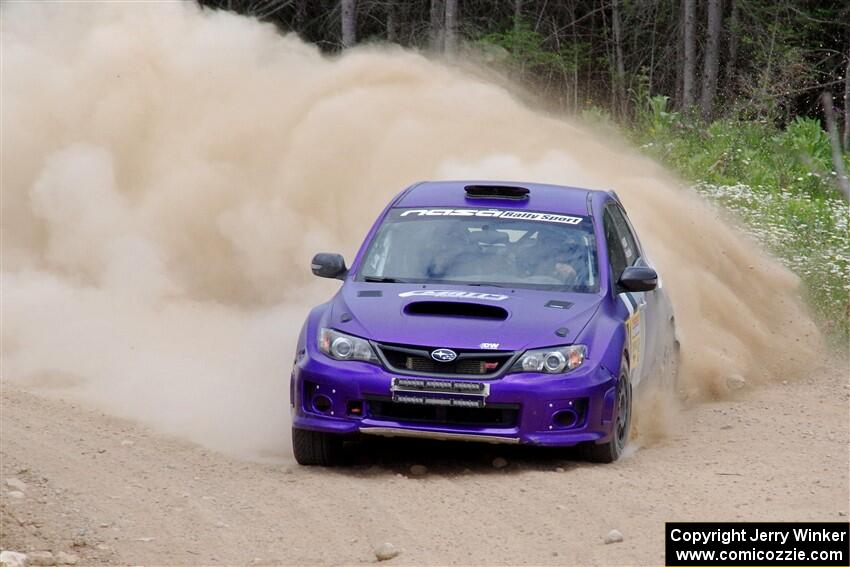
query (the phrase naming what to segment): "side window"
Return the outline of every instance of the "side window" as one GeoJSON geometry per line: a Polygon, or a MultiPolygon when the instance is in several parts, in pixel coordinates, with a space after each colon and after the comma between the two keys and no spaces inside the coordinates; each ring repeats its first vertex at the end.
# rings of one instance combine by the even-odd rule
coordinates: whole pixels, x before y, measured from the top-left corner
{"type": "Polygon", "coordinates": [[[631,266],[636,262],[640,254],[636,240],[626,219],[623,212],[619,207],[612,206],[608,208],[611,213],[622,248],[625,258],[625,266],[631,266]]]}
{"type": "Polygon", "coordinates": [[[607,207],[604,212],[603,218],[605,235],[612,276],[616,283],[625,268],[628,264],[626,258],[623,245],[612,214],[612,207],[607,207]]]}

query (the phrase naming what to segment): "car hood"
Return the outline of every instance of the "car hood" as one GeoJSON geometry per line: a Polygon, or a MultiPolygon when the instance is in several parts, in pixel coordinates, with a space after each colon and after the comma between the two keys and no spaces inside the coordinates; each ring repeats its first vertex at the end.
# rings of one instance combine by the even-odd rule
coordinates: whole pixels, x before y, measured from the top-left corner
{"type": "Polygon", "coordinates": [[[516,350],[572,343],[594,315],[602,299],[599,295],[476,286],[463,286],[354,282],[348,281],[333,299],[323,324],[354,335],[382,342],[439,348],[516,350]]]}

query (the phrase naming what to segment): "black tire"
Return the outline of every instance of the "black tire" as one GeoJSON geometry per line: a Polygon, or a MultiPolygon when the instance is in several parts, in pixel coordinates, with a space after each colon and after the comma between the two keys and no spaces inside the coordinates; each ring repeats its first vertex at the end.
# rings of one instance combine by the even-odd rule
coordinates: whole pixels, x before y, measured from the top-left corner
{"type": "Polygon", "coordinates": [[[334,434],[300,429],[292,427],[292,446],[295,459],[301,465],[331,466],[340,463],[342,459],[343,444],[340,436],[334,434]]]}
{"type": "Polygon", "coordinates": [[[632,393],[627,361],[624,357],[621,363],[621,368],[617,386],[617,394],[612,436],[609,442],[602,444],[587,444],[583,446],[583,457],[586,461],[601,463],[610,463],[616,461],[622,454],[628,442],[631,427],[632,393]]]}

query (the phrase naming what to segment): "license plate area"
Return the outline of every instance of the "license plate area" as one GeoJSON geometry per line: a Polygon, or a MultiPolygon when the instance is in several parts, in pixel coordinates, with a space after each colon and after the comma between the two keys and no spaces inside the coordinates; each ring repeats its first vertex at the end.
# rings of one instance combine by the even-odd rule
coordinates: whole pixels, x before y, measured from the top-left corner
{"type": "Polygon", "coordinates": [[[486,399],[489,394],[490,385],[486,383],[463,381],[404,378],[393,378],[391,388],[393,402],[399,403],[451,407],[483,408],[486,404],[486,399]]]}
{"type": "Polygon", "coordinates": [[[485,397],[489,395],[490,384],[479,382],[447,380],[402,378],[397,377],[392,379],[391,391],[396,392],[408,392],[469,395],[480,396],[485,397]]]}

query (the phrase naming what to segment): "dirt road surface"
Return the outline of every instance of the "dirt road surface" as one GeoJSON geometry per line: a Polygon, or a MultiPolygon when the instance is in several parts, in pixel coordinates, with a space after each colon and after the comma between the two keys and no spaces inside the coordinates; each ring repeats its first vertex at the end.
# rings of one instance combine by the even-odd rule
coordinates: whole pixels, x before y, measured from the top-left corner
{"type": "Polygon", "coordinates": [[[303,468],[291,463],[263,464],[236,460],[55,397],[46,397],[4,385],[2,396],[2,544],[4,549],[64,551],[78,556],[81,564],[195,565],[200,564],[363,564],[376,562],[374,546],[388,541],[403,551],[386,565],[491,564],[662,564],[665,520],[846,520],[848,511],[848,391],[846,366],[830,375],[743,392],[736,400],[703,404],[684,411],[668,437],[610,466],[576,462],[563,453],[442,442],[372,441],[352,467],[336,469],[303,468]],[[612,528],[623,532],[624,542],[607,545],[602,541],[612,528]],[[6,481],[12,478],[26,483],[23,498],[6,481]],[[409,473],[412,464],[426,465],[428,473],[418,478],[409,473]],[[495,457],[505,457],[509,466],[498,470],[491,464],[495,457]]]}

